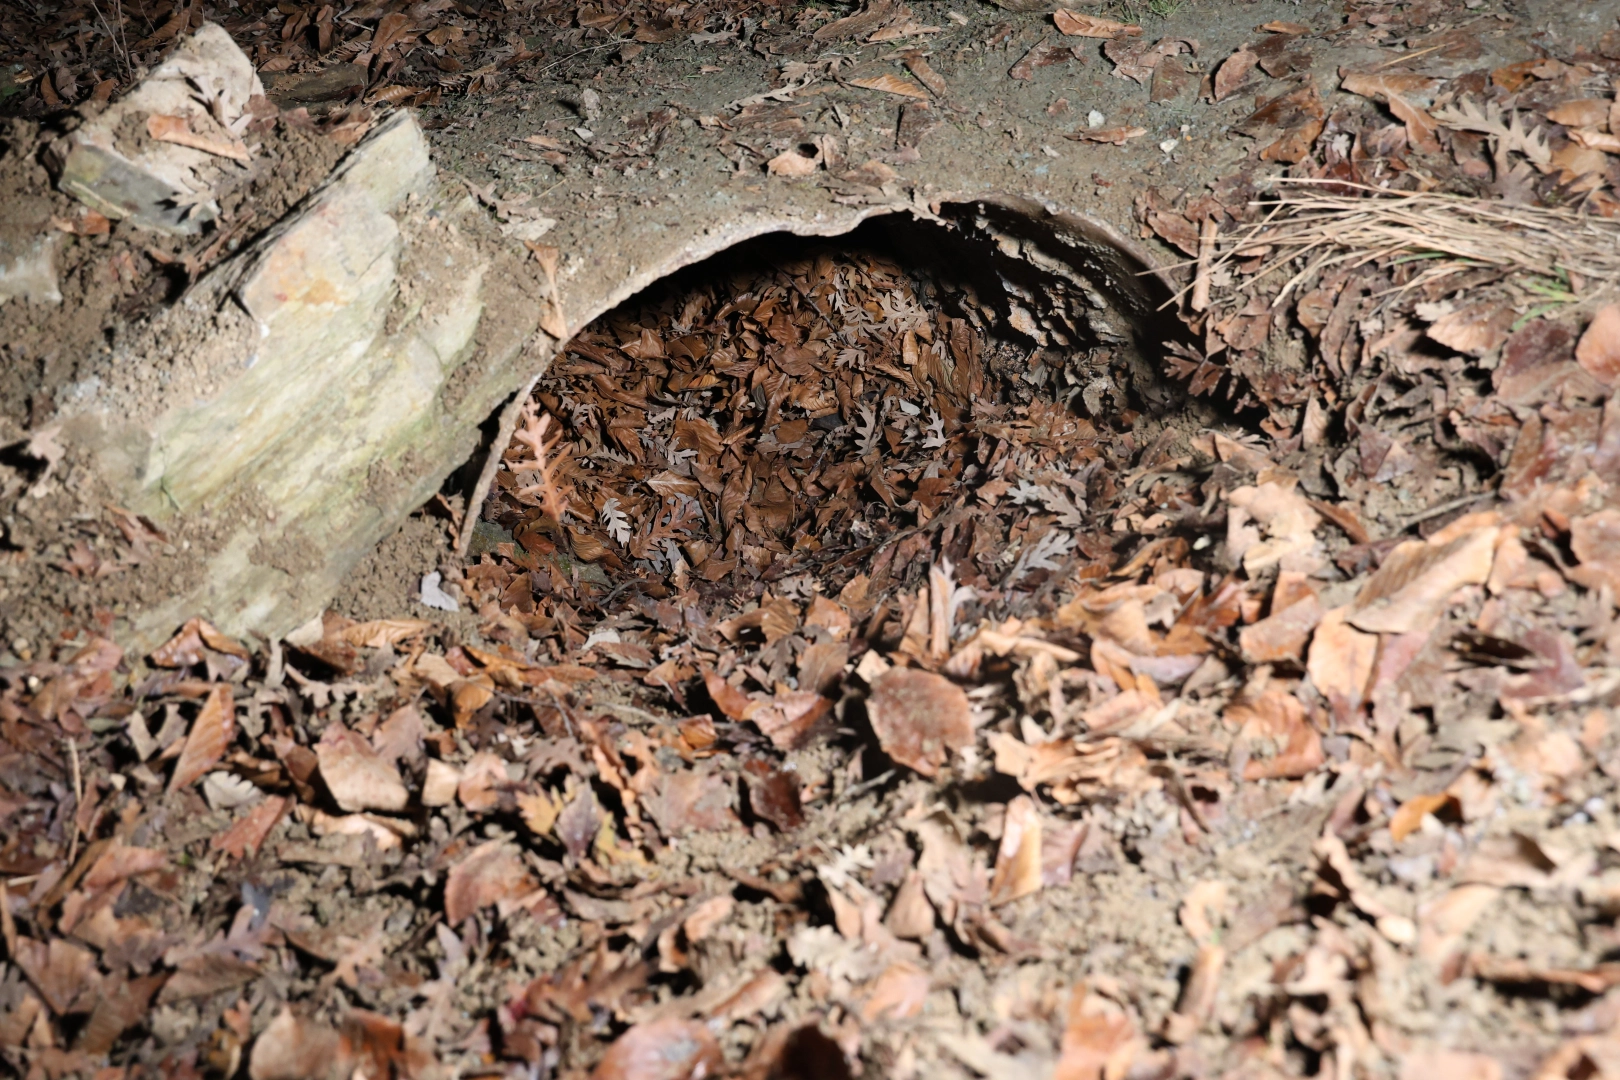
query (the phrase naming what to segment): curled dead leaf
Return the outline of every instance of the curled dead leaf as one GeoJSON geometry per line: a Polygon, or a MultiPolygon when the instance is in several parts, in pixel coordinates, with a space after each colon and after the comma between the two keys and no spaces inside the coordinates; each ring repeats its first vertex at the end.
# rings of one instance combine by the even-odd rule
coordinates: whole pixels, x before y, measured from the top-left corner
{"type": "Polygon", "coordinates": [[[927,101],[929,96],[927,92],[913,83],[895,74],[887,73],[874,77],[850,80],[849,85],[927,101]]]}
{"type": "Polygon", "coordinates": [[[990,887],[990,903],[994,907],[1038,892],[1043,885],[1042,824],[1036,804],[1027,796],[1018,796],[1007,805],[1002,834],[990,887]]]}
{"type": "Polygon", "coordinates": [[[1105,17],[1089,15],[1059,8],[1052,17],[1060,33],[1069,36],[1109,39],[1123,36],[1138,37],[1144,32],[1140,25],[1129,24],[1105,17]]]}

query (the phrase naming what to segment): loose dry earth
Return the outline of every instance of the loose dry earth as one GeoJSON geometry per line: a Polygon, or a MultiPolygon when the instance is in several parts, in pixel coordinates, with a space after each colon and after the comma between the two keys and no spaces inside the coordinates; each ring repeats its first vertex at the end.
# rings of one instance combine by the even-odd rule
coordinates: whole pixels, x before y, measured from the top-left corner
{"type": "MultiPolygon", "coordinates": [[[[1223,1077],[1582,1078],[1620,1074],[1620,627],[1620,223],[1620,25],[1610,4],[1347,0],[1344,4],[1115,4],[1054,14],[963,7],[427,3],[56,8],[0,19],[17,60],[4,109],[49,126],[64,105],[112,95],[194,20],[222,20],[273,82],[274,133],[300,161],[329,162],[384,108],[417,105],[478,213],[529,243],[545,273],[577,282],[634,280],[635,238],[695,200],[771,201],[789,184],[915,208],[831,241],[765,237],[641,291],[578,334],[522,405],[487,497],[467,513],[476,459],[360,569],[329,610],[281,642],[236,642],[196,619],[150,656],[125,655],[104,592],[180,557],[157,524],[115,509],[82,514],[66,539],[5,532],[3,587],[33,600],[0,613],[0,1060],[20,1075],[327,1077],[1223,1077]],[[1140,233],[1166,268],[1162,322],[1112,326],[1090,280],[1025,262],[1031,252],[939,202],[969,157],[978,177],[1140,233]]],[[[168,249],[81,211],[13,152],[0,174],[61,223],[64,279],[106,314],[101,326],[55,325],[13,301],[2,388],[168,304],[222,234],[168,249]]],[[[53,489],[41,448],[23,439],[0,455],[0,486],[53,489]]],[[[287,180],[245,194],[267,223],[301,193],[287,180]]],[[[6,397],[6,420],[30,431],[55,405],[6,397]]]]}

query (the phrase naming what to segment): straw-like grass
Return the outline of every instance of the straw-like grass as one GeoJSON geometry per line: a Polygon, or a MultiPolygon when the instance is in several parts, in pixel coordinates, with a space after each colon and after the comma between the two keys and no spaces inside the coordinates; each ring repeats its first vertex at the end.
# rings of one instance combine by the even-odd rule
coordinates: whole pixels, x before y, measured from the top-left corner
{"type": "Polygon", "coordinates": [[[1261,220],[1219,239],[1216,258],[1202,261],[1196,278],[1182,293],[1241,258],[1267,257],[1264,265],[1246,277],[1246,290],[1280,270],[1295,269],[1275,300],[1280,304],[1295,287],[1336,266],[1357,267],[1375,262],[1430,260],[1434,262],[1402,287],[1402,291],[1423,286],[1446,276],[1485,267],[1563,284],[1552,289],[1565,302],[1577,301],[1620,284],[1620,222],[1567,210],[1510,205],[1498,201],[1434,192],[1397,192],[1334,181],[1278,179],[1278,195],[1259,204],[1268,211],[1261,220]]]}

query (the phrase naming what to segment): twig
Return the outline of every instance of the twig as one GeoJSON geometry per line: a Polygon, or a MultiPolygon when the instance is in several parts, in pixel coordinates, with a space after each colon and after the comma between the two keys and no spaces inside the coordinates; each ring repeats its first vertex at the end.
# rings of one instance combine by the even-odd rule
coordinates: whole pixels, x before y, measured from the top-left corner
{"type": "Polygon", "coordinates": [[[846,789],[837,799],[836,803],[844,803],[860,796],[882,785],[895,775],[896,770],[889,769],[878,776],[865,780],[846,789]]]}
{"type": "Polygon", "coordinates": [[[1423,511],[1402,521],[1402,530],[1445,514],[1453,510],[1462,508],[1487,499],[1493,498],[1495,493],[1487,491],[1452,499],[1430,507],[1423,511]]]}
{"type": "Polygon", "coordinates": [[[1190,306],[1194,312],[1203,312],[1210,306],[1211,266],[1214,256],[1219,225],[1214,218],[1210,216],[1201,223],[1199,241],[1198,268],[1193,284],[1190,306]]]}
{"type": "Polygon", "coordinates": [[[128,79],[134,72],[129,61],[127,37],[124,33],[124,21],[122,13],[122,0],[112,0],[112,8],[118,19],[118,29],[115,31],[112,25],[95,0],[90,0],[92,9],[109,35],[109,42],[128,79]]]}
{"type": "Polygon", "coordinates": [[[7,882],[0,878],[0,938],[4,941],[7,959],[15,964],[17,957],[17,932],[11,909],[7,882]]]}
{"type": "Polygon", "coordinates": [[[476,482],[470,497],[456,525],[457,535],[454,554],[457,561],[464,560],[470,544],[472,529],[466,526],[480,511],[499,468],[504,453],[511,441],[521,412],[542,373],[538,371],[513,397],[501,412],[498,429],[489,454],[476,482]]]}
{"type": "Polygon", "coordinates": [[[72,781],[75,798],[75,810],[73,818],[67,862],[71,866],[76,856],[79,837],[78,819],[83,807],[83,780],[80,760],[75,737],[68,737],[66,741],[70,756],[72,781]]]}

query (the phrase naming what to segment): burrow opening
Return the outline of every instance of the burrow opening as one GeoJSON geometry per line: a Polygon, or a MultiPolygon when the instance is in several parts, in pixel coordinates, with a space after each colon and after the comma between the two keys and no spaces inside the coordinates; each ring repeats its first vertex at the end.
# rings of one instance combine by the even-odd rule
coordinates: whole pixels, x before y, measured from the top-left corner
{"type": "MultiPolygon", "coordinates": [[[[449,593],[485,618],[484,631],[534,651],[654,667],[677,629],[742,617],[741,640],[764,644],[757,681],[796,684],[796,656],[811,639],[774,650],[818,599],[835,599],[856,620],[854,646],[897,647],[932,570],[946,569],[963,633],[979,619],[1027,616],[1049,601],[1058,581],[1109,574],[1139,558],[1173,567],[1208,544],[1204,483],[1215,464],[1195,446],[1199,432],[1234,420],[1213,398],[1191,396],[1165,369],[1164,345],[1185,333],[1165,306],[1171,289],[1129,244],[1090,223],[987,202],[949,205],[941,222],[890,213],[835,238],[764,234],[668,276],[595,320],[564,347],[536,387],[487,497],[471,518],[467,566],[446,572],[449,593]],[[770,626],[771,605],[799,613],[770,626]],[[536,439],[546,444],[547,470],[537,468],[536,439]]],[[[481,461],[476,457],[448,487],[465,492],[481,461]]]]}

